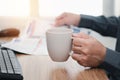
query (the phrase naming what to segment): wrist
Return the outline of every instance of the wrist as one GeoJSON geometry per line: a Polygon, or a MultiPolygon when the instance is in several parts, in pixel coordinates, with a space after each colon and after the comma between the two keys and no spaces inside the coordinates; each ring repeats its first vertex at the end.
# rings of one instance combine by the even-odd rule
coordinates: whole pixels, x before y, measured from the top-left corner
{"type": "Polygon", "coordinates": [[[101,52],[99,56],[100,56],[100,58],[99,65],[98,66],[103,63],[105,59],[107,49],[105,48],[107,47],[103,47],[103,49],[101,49],[101,52]]]}
{"type": "Polygon", "coordinates": [[[106,47],[103,47],[102,52],[101,58],[103,62],[104,61],[106,54],[106,49],[107,51],[106,47]]]}
{"type": "Polygon", "coordinates": [[[80,19],[80,15],[76,15],[76,17],[75,24],[73,25],[78,26],[79,25],[80,19]]]}

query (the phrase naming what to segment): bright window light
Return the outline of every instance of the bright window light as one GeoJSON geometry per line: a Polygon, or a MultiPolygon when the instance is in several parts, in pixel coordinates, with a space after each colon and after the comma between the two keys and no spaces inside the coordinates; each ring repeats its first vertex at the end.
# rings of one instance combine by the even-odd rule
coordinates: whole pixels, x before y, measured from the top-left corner
{"type": "Polygon", "coordinates": [[[0,16],[29,16],[30,8],[29,4],[30,6],[29,0],[1,0],[0,5],[0,16]]]}
{"type": "Polygon", "coordinates": [[[80,14],[97,15],[95,16],[100,15],[101,15],[103,10],[103,0],[39,0],[39,12],[40,16],[54,16],[52,17],[57,16],[60,14],[64,12],[70,12],[80,14]]]}

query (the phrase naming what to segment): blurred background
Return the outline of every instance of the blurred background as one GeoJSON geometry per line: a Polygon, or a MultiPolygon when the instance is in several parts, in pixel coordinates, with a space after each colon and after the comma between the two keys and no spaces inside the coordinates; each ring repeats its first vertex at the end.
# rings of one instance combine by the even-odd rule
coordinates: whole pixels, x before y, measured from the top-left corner
{"type": "MultiPolygon", "coordinates": [[[[120,14],[120,0],[0,0],[0,29],[2,29],[10,27],[15,27],[21,30],[25,27],[26,23],[32,18],[37,17],[37,18],[48,17],[52,17],[54,18],[64,12],[70,12],[80,14],[84,14],[96,16],[102,15],[109,16],[119,16],[120,14]]],[[[89,30],[91,35],[95,37],[100,41],[106,46],[112,49],[116,48],[115,47],[116,39],[110,37],[106,37],[102,36],[99,34],[91,30],[89,30]]]]}
{"type": "Polygon", "coordinates": [[[0,16],[19,16],[17,17],[23,16],[21,17],[30,16],[50,16],[54,17],[57,16],[63,12],[71,12],[81,14],[79,13],[84,14],[97,15],[95,16],[103,14],[107,16],[116,15],[118,16],[120,12],[119,8],[120,8],[119,4],[120,2],[119,0],[91,0],[87,1],[89,0],[1,0],[0,5],[0,16]]]}

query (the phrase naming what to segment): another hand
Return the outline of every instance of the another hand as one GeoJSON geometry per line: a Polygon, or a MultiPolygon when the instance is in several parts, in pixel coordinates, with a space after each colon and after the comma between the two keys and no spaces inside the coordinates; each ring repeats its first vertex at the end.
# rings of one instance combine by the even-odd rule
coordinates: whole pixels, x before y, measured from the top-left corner
{"type": "Polygon", "coordinates": [[[56,18],[55,25],[56,26],[69,25],[71,25],[78,26],[80,19],[80,15],[69,13],[64,13],[62,14],[56,18]]]}
{"type": "Polygon", "coordinates": [[[98,41],[94,38],[88,35],[83,33],[80,33],[76,35],[73,35],[73,45],[72,49],[74,53],[73,52],[72,58],[77,61],[80,65],[82,65],[86,67],[96,67],[102,63],[105,57],[106,53],[106,48],[98,41]]]}

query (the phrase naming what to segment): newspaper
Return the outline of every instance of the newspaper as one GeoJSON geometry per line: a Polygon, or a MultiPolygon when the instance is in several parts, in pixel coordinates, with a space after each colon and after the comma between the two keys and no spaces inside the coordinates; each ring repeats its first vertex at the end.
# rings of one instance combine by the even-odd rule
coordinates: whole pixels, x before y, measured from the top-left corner
{"type": "MultiPolygon", "coordinates": [[[[11,49],[18,52],[27,54],[42,55],[48,55],[46,42],[46,38],[45,33],[48,29],[53,28],[54,20],[55,19],[51,20],[40,20],[37,19],[30,21],[28,25],[26,26],[25,30],[24,30],[22,35],[19,36],[21,37],[16,38],[15,37],[12,41],[1,45],[3,47],[11,49]]],[[[84,32],[89,34],[90,32],[80,29],[82,28],[78,28],[76,27],[71,25],[69,28],[71,28],[73,31],[73,33],[78,33],[82,30],[84,32]]]]}
{"type": "Polygon", "coordinates": [[[42,20],[35,20],[37,19],[33,20],[26,26],[25,30],[24,30],[22,35],[19,36],[21,37],[15,38],[11,41],[7,43],[0,45],[3,47],[8,48],[21,53],[29,54],[44,55],[48,55],[46,44],[46,40],[45,33],[47,29],[51,28],[54,21],[42,20]]]}

